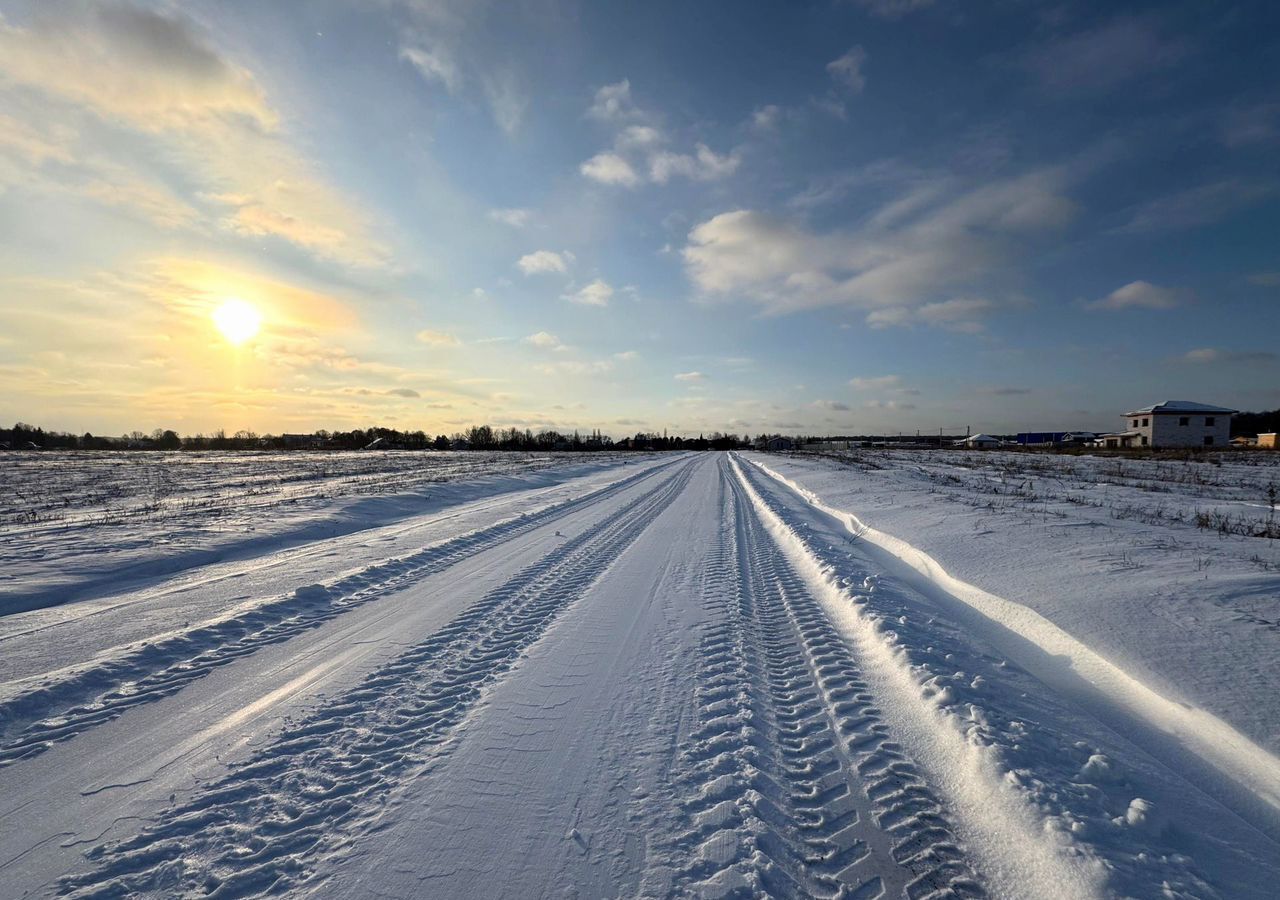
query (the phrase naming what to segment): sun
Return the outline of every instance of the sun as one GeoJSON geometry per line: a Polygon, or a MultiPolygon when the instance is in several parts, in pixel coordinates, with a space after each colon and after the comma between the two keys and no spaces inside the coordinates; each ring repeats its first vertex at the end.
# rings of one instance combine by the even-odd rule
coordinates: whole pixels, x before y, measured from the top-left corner
{"type": "Polygon", "coordinates": [[[253,338],[259,332],[262,322],[261,313],[251,304],[239,298],[232,298],[225,301],[213,311],[212,318],[216,327],[231,344],[238,346],[253,338]]]}

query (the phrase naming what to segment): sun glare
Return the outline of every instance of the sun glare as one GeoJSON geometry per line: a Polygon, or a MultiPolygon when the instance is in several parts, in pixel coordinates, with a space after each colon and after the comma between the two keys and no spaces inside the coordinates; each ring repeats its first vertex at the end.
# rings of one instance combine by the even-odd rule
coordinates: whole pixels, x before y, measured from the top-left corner
{"type": "Polygon", "coordinates": [[[233,298],[225,301],[213,311],[212,318],[216,327],[231,344],[239,346],[252,338],[259,332],[263,317],[256,308],[244,300],[233,298]]]}

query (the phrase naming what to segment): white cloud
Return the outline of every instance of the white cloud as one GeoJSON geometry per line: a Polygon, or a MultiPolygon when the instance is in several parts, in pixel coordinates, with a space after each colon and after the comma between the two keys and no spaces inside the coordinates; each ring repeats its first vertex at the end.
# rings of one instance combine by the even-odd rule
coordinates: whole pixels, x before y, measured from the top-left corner
{"type": "Polygon", "coordinates": [[[491,220],[505,224],[515,228],[525,228],[531,223],[532,214],[530,210],[522,208],[508,208],[506,209],[493,209],[488,212],[488,216],[491,220]]]}
{"type": "Polygon", "coordinates": [[[419,342],[430,346],[441,347],[457,346],[461,344],[461,340],[452,334],[428,329],[424,329],[417,333],[416,338],[419,342]]]}
{"type": "Polygon", "coordinates": [[[1145,281],[1139,280],[1122,286],[1105,297],[1087,304],[1086,308],[1096,310],[1148,309],[1153,310],[1166,310],[1179,305],[1179,295],[1174,290],[1157,286],[1145,281]]]}
{"type": "Polygon", "coordinates": [[[517,261],[517,265],[525,275],[556,272],[561,273],[567,272],[569,262],[573,261],[573,255],[567,251],[560,253],[548,250],[538,250],[523,256],[517,261]]]}
{"type": "Polygon", "coordinates": [[[633,187],[639,183],[640,179],[635,170],[625,158],[613,152],[602,152],[581,164],[580,171],[586,177],[601,183],[633,187]]]}
{"type": "Polygon", "coordinates": [[[589,117],[613,126],[613,148],[602,151],[579,165],[579,171],[585,177],[603,184],[635,187],[646,181],[664,184],[676,175],[704,182],[732,175],[741,162],[741,153],[736,149],[726,155],[716,153],[703,143],[696,144],[692,153],[683,153],[663,148],[669,138],[653,122],[655,118],[641,110],[631,100],[629,80],[599,88],[587,113],[589,117]]]}
{"type": "Polygon", "coordinates": [[[596,279],[578,291],[565,296],[571,301],[583,305],[603,307],[607,305],[614,292],[612,287],[602,279],[596,279]]]}
{"type": "Polygon", "coordinates": [[[1067,177],[1062,170],[1046,169],[961,191],[948,179],[928,190],[917,184],[904,197],[890,202],[856,230],[816,233],[800,225],[749,210],[726,211],[694,227],[682,252],[689,277],[706,298],[746,298],[773,314],[827,306],[849,306],[873,313],[872,325],[921,323],[957,327],[957,311],[981,312],[991,303],[948,298],[962,287],[990,288],[989,281],[1002,276],[1020,248],[1034,236],[1058,229],[1073,217],[1076,207],[1059,192],[1067,177]]]}
{"type": "Polygon", "coordinates": [[[586,115],[600,121],[611,122],[639,117],[639,111],[632,101],[629,80],[624,79],[616,83],[605,85],[597,90],[592,104],[586,115]]]}
{"type": "Polygon", "coordinates": [[[868,56],[861,45],[856,45],[839,58],[827,64],[826,69],[831,78],[839,85],[853,93],[860,93],[864,90],[866,81],[862,69],[868,56]]]}
{"type": "Polygon", "coordinates": [[[782,115],[782,110],[778,105],[770,104],[756,109],[752,114],[751,125],[755,130],[763,132],[771,131],[777,127],[782,115]]]}
{"type": "Polygon", "coordinates": [[[640,354],[636,351],[632,350],[623,351],[613,354],[614,359],[625,362],[630,362],[638,360],[640,358],[640,354]]]}
{"type": "Polygon", "coordinates": [[[434,52],[418,46],[406,46],[401,48],[400,57],[412,64],[427,81],[439,81],[451,92],[455,91],[461,80],[460,72],[451,58],[441,51],[434,52]]]}
{"type": "Polygon", "coordinates": [[[541,349],[554,350],[560,350],[565,347],[558,337],[546,331],[540,331],[523,338],[525,342],[541,349]]]}
{"type": "Polygon", "coordinates": [[[643,148],[651,147],[663,142],[665,138],[657,128],[649,125],[633,125],[627,127],[620,132],[617,138],[618,147],[643,148]]]}
{"type": "Polygon", "coordinates": [[[677,175],[700,181],[716,180],[732,174],[738,167],[741,161],[740,152],[736,150],[727,155],[718,155],[705,145],[700,143],[696,147],[696,155],[680,154],[667,151],[656,153],[650,157],[650,179],[657,183],[664,184],[672,177],[677,175]]]}
{"type": "Polygon", "coordinates": [[[679,373],[674,376],[676,380],[684,382],[698,382],[706,380],[708,376],[699,371],[689,371],[691,372],[679,373]]]}
{"type": "Polygon", "coordinates": [[[901,377],[897,375],[885,375],[883,376],[873,376],[855,377],[849,380],[850,386],[858,390],[885,390],[898,388],[901,384],[901,377]]]}

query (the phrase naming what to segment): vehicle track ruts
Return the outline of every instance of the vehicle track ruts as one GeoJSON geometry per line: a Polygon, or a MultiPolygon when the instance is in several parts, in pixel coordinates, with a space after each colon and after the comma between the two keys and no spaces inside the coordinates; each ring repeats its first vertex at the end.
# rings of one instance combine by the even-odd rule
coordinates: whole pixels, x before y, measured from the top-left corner
{"type": "Polygon", "coordinates": [[[217,669],[272,644],[279,643],[414,582],[439,573],[497,545],[620,492],[668,468],[670,462],[627,477],[581,497],[563,501],[532,514],[513,518],[360,570],[319,589],[303,589],[222,620],[182,631],[103,662],[83,668],[0,703],[0,735],[13,735],[0,744],[0,767],[34,756],[97,725],[116,719],[130,708],[166,697],[217,669]]]}
{"type": "Polygon", "coordinates": [[[61,892],[79,897],[111,897],[133,892],[210,893],[219,897],[242,897],[284,891],[305,881],[316,858],[340,853],[356,833],[372,823],[396,786],[418,776],[438,760],[448,739],[488,686],[505,674],[543,633],[684,490],[697,460],[686,463],[656,486],[625,504],[590,531],[577,535],[488,594],[445,628],[367,676],[357,688],[323,705],[224,778],[162,814],[156,823],[131,840],[97,847],[88,854],[96,866],[92,871],[62,879],[61,892]]]}
{"type": "Polygon", "coordinates": [[[685,754],[691,798],[685,805],[691,829],[682,842],[692,847],[678,890],[700,896],[766,895],[788,897],[978,897],[984,894],[965,862],[938,804],[903,751],[890,740],[852,655],[759,522],[732,471],[722,469],[723,524],[703,590],[714,617],[703,638],[703,674],[698,696],[701,721],[685,754]]]}

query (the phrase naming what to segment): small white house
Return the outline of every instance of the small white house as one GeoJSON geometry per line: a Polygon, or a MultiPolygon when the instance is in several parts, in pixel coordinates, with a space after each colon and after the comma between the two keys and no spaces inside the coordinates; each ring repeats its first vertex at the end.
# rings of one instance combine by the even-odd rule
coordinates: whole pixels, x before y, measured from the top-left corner
{"type": "Polygon", "coordinates": [[[983,433],[979,433],[965,438],[955,442],[955,445],[973,449],[988,449],[998,447],[1002,444],[1001,440],[993,436],[983,433]]]}
{"type": "Polygon", "coordinates": [[[1181,448],[1229,446],[1231,417],[1238,411],[1232,409],[1189,401],[1166,401],[1126,413],[1126,430],[1116,436],[1124,438],[1119,447],[1181,448]]]}

